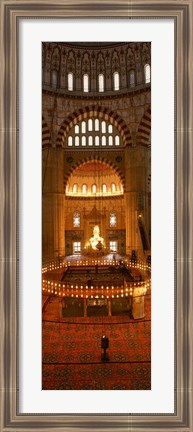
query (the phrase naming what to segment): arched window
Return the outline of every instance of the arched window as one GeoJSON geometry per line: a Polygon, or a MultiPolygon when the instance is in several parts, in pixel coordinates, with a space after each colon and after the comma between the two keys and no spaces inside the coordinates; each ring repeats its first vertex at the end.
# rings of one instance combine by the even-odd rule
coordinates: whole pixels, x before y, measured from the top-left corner
{"type": "Polygon", "coordinates": [[[95,119],[95,131],[99,131],[99,120],[97,119],[95,119]]]}
{"type": "Polygon", "coordinates": [[[97,192],[97,188],[96,184],[93,184],[92,187],[92,193],[96,194],[95,193],[97,192]]]}
{"type": "Polygon", "coordinates": [[[82,136],[82,146],[86,146],[86,137],[84,136],[82,136]]]}
{"type": "Polygon", "coordinates": [[[115,183],[112,183],[111,186],[111,192],[114,193],[116,192],[116,187],[115,183]]]}
{"type": "Polygon", "coordinates": [[[78,189],[78,184],[75,183],[73,186],[73,193],[77,193],[78,189]]]}
{"type": "Polygon", "coordinates": [[[120,145],[120,138],[117,134],[115,137],[115,144],[116,146],[120,145]]]}
{"type": "Polygon", "coordinates": [[[89,78],[88,74],[84,74],[83,77],[83,90],[84,92],[88,92],[89,90],[89,78]]]}
{"type": "Polygon", "coordinates": [[[79,212],[75,212],[73,215],[73,227],[77,227],[76,228],[80,227],[80,214],[79,212]]]}
{"type": "Polygon", "coordinates": [[[95,146],[99,146],[99,136],[95,136],[95,146]]]}
{"type": "Polygon", "coordinates": [[[89,119],[88,122],[88,131],[92,131],[93,129],[93,123],[92,119],[89,119]]]}
{"type": "Polygon", "coordinates": [[[99,74],[98,78],[99,88],[99,92],[104,92],[104,75],[103,74],[99,74]]]}
{"type": "Polygon", "coordinates": [[[82,146],[87,147],[91,147],[96,146],[101,147],[108,146],[109,150],[113,150],[113,147],[119,146],[122,144],[121,137],[117,128],[112,125],[106,118],[106,120],[98,118],[89,118],[72,125],[68,133],[69,134],[66,140],[66,146],[72,147],[76,146],[77,147],[82,146]]]}
{"type": "Polygon", "coordinates": [[[89,136],[88,142],[89,146],[92,146],[93,144],[93,137],[91,136],[89,136]]]}
{"type": "Polygon", "coordinates": [[[76,136],[75,139],[75,146],[79,146],[79,136],[76,136]]]}
{"type": "Polygon", "coordinates": [[[82,126],[81,130],[82,128],[82,133],[86,133],[86,122],[84,121],[82,121],[82,126]]]}
{"type": "Polygon", "coordinates": [[[115,227],[117,222],[116,212],[112,211],[114,212],[110,212],[110,220],[109,218],[110,227],[115,227]]]}
{"type": "Polygon", "coordinates": [[[68,146],[72,146],[73,145],[73,141],[72,136],[69,136],[68,139],[68,146]]]}
{"type": "Polygon", "coordinates": [[[53,70],[52,73],[52,86],[53,88],[57,88],[58,80],[58,76],[57,71],[53,70]]]}
{"type": "Polygon", "coordinates": [[[129,74],[130,86],[130,87],[134,87],[135,85],[135,75],[134,70],[131,70],[129,74]]]}
{"type": "Polygon", "coordinates": [[[87,193],[87,186],[88,185],[84,184],[82,186],[82,193],[85,194],[87,193]]]}
{"type": "Polygon", "coordinates": [[[70,71],[70,73],[68,73],[68,89],[69,91],[73,91],[73,75],[70,71]]]}
{"type": "Polygon", "coordinates": [[[122,183],[120,183],[119,188],[121,192],[123,192],[123,188],[122,183]]]}
{"type": "Polygon", "coordinates": [[[109,136],[108,140],[109,146],[112,146],[113,144],[113,137],[111,136],[109,136]]]}
{"type": "Polygon", "coordinates": [[[68,193],[69,189],[69,185],[67,183],[66,188],[66,193],[68,193]]]}
{"type": "Polygon", "coordinates": [[[102,146],[106,146],[106,136],[102,136],[102,146]]]}
{"type": "Polygon", "coordinates": [[[145,83],[150,83],[151,75],[150,77],[151,72],[150,69],[150,65],[148,64],[147,63],[144,67],[144,73],[145,79],[145,83]]]}
{"type": "Polygon", "coordinates": [[[106,193],[107,191],[107,185],[106,184],[102,184],[102,193],[106,193]]]}
{"type": "Polygon", "coordinates": [[[102,121],[102,133],[106,133],[106,122],[104,121],[102,121]]]}
{"type": "Polygon", "coordinates": [[[113,79],[114,77],[114,89],[115,91],[119,90],[120,85],[119,82],[119,73],[118,72],[114,72],[113,79]]]}

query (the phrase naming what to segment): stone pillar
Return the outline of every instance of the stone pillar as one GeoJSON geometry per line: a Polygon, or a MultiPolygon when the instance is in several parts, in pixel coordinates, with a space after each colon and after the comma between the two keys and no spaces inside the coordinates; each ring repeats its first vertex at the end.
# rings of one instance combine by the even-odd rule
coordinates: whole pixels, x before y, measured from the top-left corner
{"type": "Polygon", "coordinates": [[[145,317],[144,300],[144,295],[139,296],[133,297],[132,302],[132,315],[134,319],[140,319],[145,317]]]}
{"type": "Polygon", "coordinates": [[[112,315],[111,306],[111,299],[109,299],[107,300],[108,308],[108,316],[111,316],[112,315]]]}
{"type": "Polygon", "coordinates": [[[53,214],[52,190],[52,148],[42,150],[42,255],[43,261],[48,260],[53,258],[54,243],[53,226],[54,219],[53,214]]]}
{"type": "Polygon", "coordinates": [[[147,232],[148,220],[148,177],[147,166],[148,150],[141,146],[131,148],[133,147],[127,147],[125,150],[125,197],[126,219],[126,254],[130,254],[133,249],[137,251],[139,255],[143,252],[143,247],[139,230],[138,219],[140,213],[141,215],[147,232]]]}
{"type": "Polygon", "coordinates": [[[87,301],[84,297],[83,301],[84,303],[84,317],[87,317],[87,301]]]}
{"type": "Polygon", "coordinates": [[[53,227],[53,223],[52,202],[52,197],[48,194],[44,194],[42,198],[42,257],[43,261],[46,260],[52,259],[53,255],[54,246],[53,227]]]}
{"type": "Polygon", "coordinates": [[[54,207],[53,211],[54,213],[54,256],[57,258],[64,255],[65,253],[64,236],[65,238],[65,221],[64,208],[65,198],[64,194],[53,194],[52,198],[54,207]]]}
{"type": "Polygon", "coordinates": [[[42,165],[43,172],[42,173],[42,255],[43,259],[53,259],[65,254],[65,241],[64,237],[65,227],[65,210],[64,208],[65,200],[63,163],[63,153],[61,149],[56,149],[52,148],[43,152],[42,165]]]}
{"type": "Polygon", "coordinates": [[[137,196],[136,192],[125,192],[125,206],[126,212],[125,210],[126,218],[126,255],[131,254],[131,252],[134,248],[136,250],[140,248],[140,242],[138,230],[137,213],[137,196]]]}
{"type": "Polygon", "coordinates": [[[62,318],[63,316],[62,312],[63,306],[63,305],[62,301],[59,301],[59,318],[62,318]]]}

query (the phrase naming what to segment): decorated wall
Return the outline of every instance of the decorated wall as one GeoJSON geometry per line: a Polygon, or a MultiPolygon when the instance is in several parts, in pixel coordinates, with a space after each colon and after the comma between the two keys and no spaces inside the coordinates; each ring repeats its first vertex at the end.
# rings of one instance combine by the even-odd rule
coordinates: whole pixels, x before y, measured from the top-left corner
{"type": "Polygon", "coordinates": [[[151,218],[151,98],[150,82],[145,78],[145,66],[150,63],[150,44],[129,44],[125,43],[99,47],[68,44],[44,43],[43,48],[42,141],[42,248],[44,259],[73,254],[73,242],[81,242],[81,253],[85,253],[85,248],[92,233],[93,225],[98,222],[107,253],[111,252],[110,242],[118,241],[117,251],[121,254],[130,254],[134,248],[140,254],[148,253],[150,246],[151,218]],[[79,211],[81,223],[80,227],[73,227],[73,214],[79,211]],[[110,215],[112,211],[116,211],[116,227],[109,227],[110,215]],[[99,92],[98,76],[104,74],[104,90],[99,92]],[[90,82],[88,91],[84,91],[83,78],[87,73],[90,82]],[[114,88],[114,72],[119,74],[119,89],[114,88]],[[103,216],[88,219],[94,208],[103,216]],[[73,89],[69,89],[69,73],[73,73],[73,89]],[[130,71],[134,71],[134,84],[131,80],[130,71]],[[53,72],[57,72],[57,81],[53,79],[53,72]],[[88,123],[92,120],[92,130],[88,123]],[[77,183],[77,191],[72,189],[77,183]],[[116,190],[112,188],[112,184],[116,185],[116,190]],[[83,185],[87,186],[84,193],[83,185]]]}

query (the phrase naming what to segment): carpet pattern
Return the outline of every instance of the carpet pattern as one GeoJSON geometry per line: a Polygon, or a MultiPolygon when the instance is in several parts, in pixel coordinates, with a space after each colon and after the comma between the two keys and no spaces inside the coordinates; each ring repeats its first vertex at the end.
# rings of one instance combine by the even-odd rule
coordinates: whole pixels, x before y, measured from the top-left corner
{"type": "Polygon", "coordinates": [[[47,365],[43,367],[43,389],[56,390],[151,390],[151,380],[150,365],[145,363],[139,365],[138,363],[134,364],[103,364],[100,363],[96,364],[56,365],[47,365]]]}
{"type": "MultiPolygon", "coordinates": [[[[59,299],[55,298],[49,303],[43,316],[42,331],[42,389],[75,390],[142,390],[151,389],[151,333],[150,306],[151,302],[150,297],[146,297],[146,315],[144,320],[135,321],[130,319],[128,316],[63,318],[59,317],[59,299]],[[107,351],[109,355],[109,362],[101,362],[101,336],[106,335],[109,339],[109,348],[107,351]]],[[[47,300],[44,296],[43,303],[47,300]]]]}

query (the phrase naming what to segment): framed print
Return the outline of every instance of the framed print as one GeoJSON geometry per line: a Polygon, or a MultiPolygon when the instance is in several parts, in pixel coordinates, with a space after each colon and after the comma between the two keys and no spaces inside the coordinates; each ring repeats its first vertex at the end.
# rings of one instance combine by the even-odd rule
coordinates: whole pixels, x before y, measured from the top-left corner
{"type": "Polygon", "coordinates": [[[80,430],[148,431],[169,430],[192,431],[192,235],[192,1],[150,2],[76,2],[2,1],[1,8],[1,216],[1,431],[80,430]]]}

